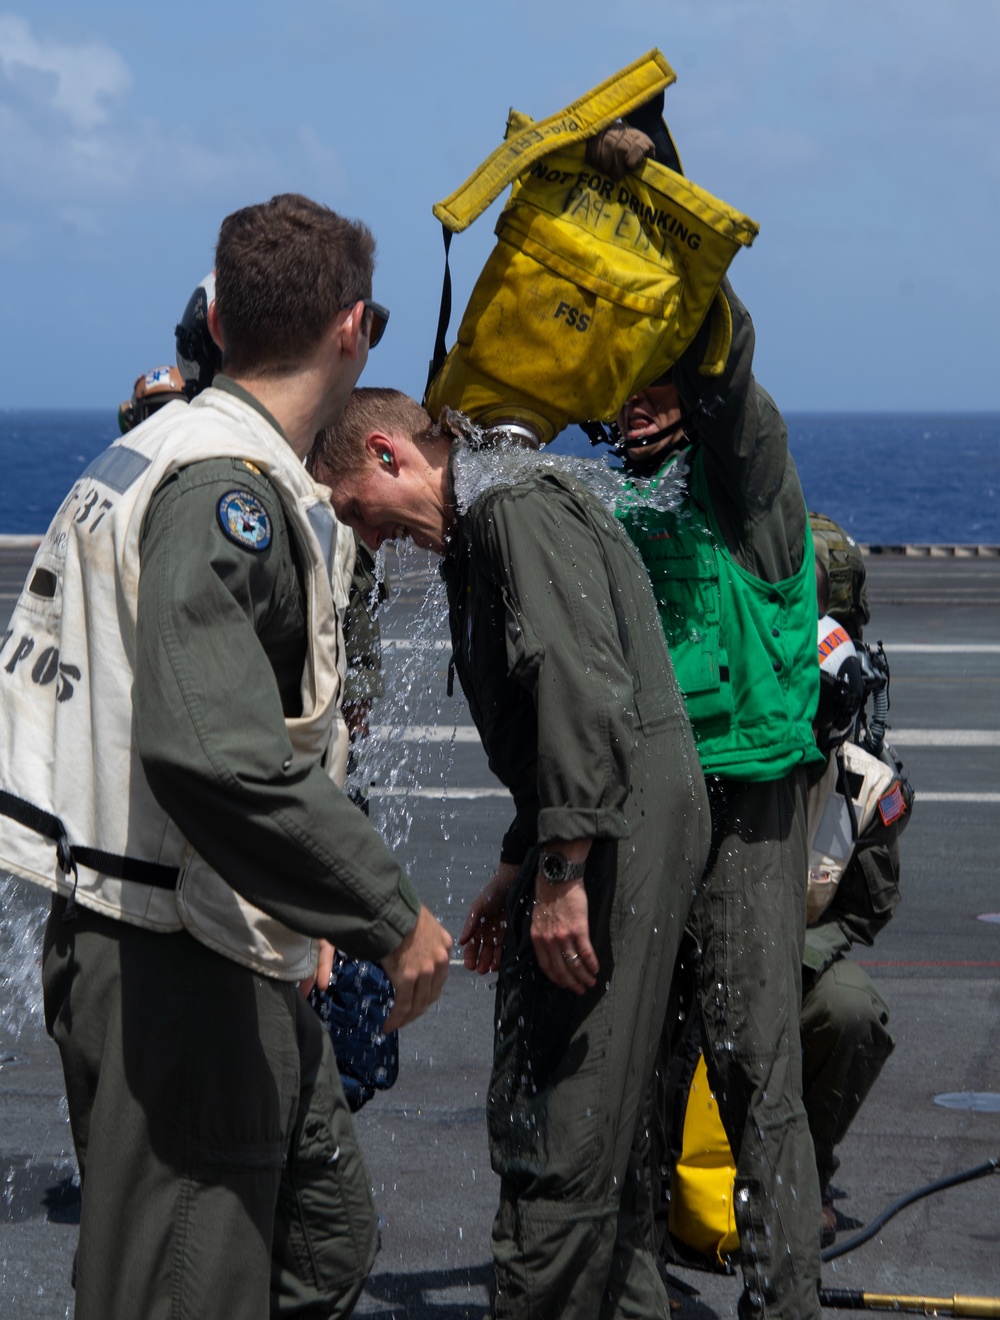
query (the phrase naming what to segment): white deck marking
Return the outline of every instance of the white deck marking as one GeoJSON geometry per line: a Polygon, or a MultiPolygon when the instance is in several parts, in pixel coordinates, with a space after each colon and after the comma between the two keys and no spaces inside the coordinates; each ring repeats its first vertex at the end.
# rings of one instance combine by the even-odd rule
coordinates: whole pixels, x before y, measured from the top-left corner
{"type": "MultiPolygon", "coordinates": [[[[887,740],[897,747],[950,747],[955,748],[978,747],[1000,747],[1000,730],[961,729],[889,728],[887,740]]],[[[471,725],[432,724],[428,725],[374,725],[371,729],[372,736],[380,739],[422,743],[449,743],[474,744],[480,742],[477,730],[471,725]]]]}
{"type": "Polygon", "coordinates": [[[973,793],[945,792],[929,792],[916,789],[917,800],[921,803],[930,802],[980,804],[1000,804],[1000,793],[996,792],[973,793]]]}
{"type": "Polygon", "coordinates": [[[388,786],[382,787],[376,785],[367,790],[371,797],[417,798],[441,801],[477,800],[488,798],[510,798],[510,793],[503,786],[475,788],[463,788],[447,786],[425,787],[388,786]]]}
{"type": "Polygon", "coordinates": [[[474,726],[466,725],[437,724],[404,726],[392,725],[373,725],[370,730],[371,736],[387,740],[401,740],[405,742],[438,743],[451,743],[453,736],[456,743],[479,743],[479,734],[474,726]]]}
{"type": "MultiPolygon", "coordinates": [[[[371,797],[412,798],[436,801],[444,803],[510,797],[506,789],[499,785],[493,787],[462,788],[439,786],[433,787],[373,786],[368,790],[371,797]]],[[[939,792],[927,791],[917,788],[917,800],[921,803],[1000,805],[1000,792],[939,792]]]]}
{"type": "Polygon", "coordinates": [[[449,651],[453,648],[449,640],[432,640],[428,641],[408,639],[382,638],[382,648],[402,651],[419,650],[449,651]]]}
{"type": "Polygon", "coordinates": [[[906,643],[890,643],[884,643],[887,654],[907,653],[912,654],[1000,654],[1000,643],[944,643],[938,644],[906,643]]]}
{"type": "MultiPolygon", "coordinates": [[[[1000,643],[898,643],[889,641],[885,643],[887,652],[895,654],[1000,654],[1000,643]]],[[[382,638],[382,648],[403,651],[420,650],[451,651],[451,641],[440,639],[426,641],[401,638],[382,638]]]]}
{"type": "Polygon", "coordinates": [[[1000,747],[1000,730],[966,729],[941,729],[895,728],[890,727],[885,738],[895,747],[1000,747]]]}

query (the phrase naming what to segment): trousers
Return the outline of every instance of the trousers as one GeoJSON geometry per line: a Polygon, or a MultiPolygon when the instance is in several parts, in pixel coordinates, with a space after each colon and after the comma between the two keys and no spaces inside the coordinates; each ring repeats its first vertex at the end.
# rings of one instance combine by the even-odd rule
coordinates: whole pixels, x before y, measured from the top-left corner
{"type": "Polygon", "coordinates": [[[76,1320],[214,1320],[223,1314],[254,1320],[291,1315],[318,1320],[351,1315],[374,1258],[378,1234],[368,1177],[356,1143],[328,1035],[294,985],[260,976],[208,949],[186,933],[158,934],[76,907],[66,922],[66,900],[55,898],[44,939],[43,980],[46,1025],[60,1050],[81,1181],[82,1205],[76,1286],[76,1320]]]}
{"type": "Polygon", "coordinates": [[[736,1163],[735,1206],[744,1286],[737,1310],[742,1320],[818,1320],[820,1197],[813,1147],[803,1101],[799,1028],[808,862],[806,841],[804,772],[797,768],[780,781],[753,783],[710,777],[707,782],[712,818],[712,845],[707,868],[694,900],[689,926],[695,942],[697,998],[709,1079],[736,1163]]]}
{"type": "Polygon", "coordinates": [[[701,779],[691,780],[662,758],[647,767],[656,779],[655,791],[645,798],[643,765],[633,766],[634,818],[651,822],[624,841],[597,840],[592,847],[586,874],[591,939],[601,966],[596,987],[579,997],[552,984],[539,969],[529,935],[537,853],[531,853],[509,899],[509,922],[498,984],[494,1060],[488,1098],[491,1165],[501,1178],[501,1198],[492,1238],[495,1274],[494,1312],[498,1320],[600,1320],[669,1317],[669,1303],[656,1263],[649,1175],[649,1123],[652,1079],[679,941],[708,847],[708,811],[701,779]]]}
{"type": "Polygon", "coordinates": [[[825,1189],[839,1164],[834,1148],[842,1141],[895,1044],[888,1030],[889,1008],[867,973],[859,965],[846,959],[837,959],[819,975],[805,970],[801,1022],[804,1103],[815,1148],[820,1188],[825,1189]]]}

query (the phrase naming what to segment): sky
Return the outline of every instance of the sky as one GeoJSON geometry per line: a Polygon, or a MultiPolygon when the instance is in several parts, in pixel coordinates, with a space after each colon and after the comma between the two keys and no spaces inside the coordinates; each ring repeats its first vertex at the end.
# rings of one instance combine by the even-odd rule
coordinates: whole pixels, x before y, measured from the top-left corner
{"type": "MultiPolygon", "coordinates": [[[[509,106],[539,118],[554,112],[655,46],[678,74],[664,109],[689,177],[761,223],[760,236],[732,263],[731,278],[757,326],[756,375],[786,411],[997,411],[1000,407],[996,305],[1000,267],[994,224],[1000,198],[1000,4],[995,0],[591,0],[270,0],[175,0],[167,7],[112,0],[22,0],[0,14],[0,408],[116,407],[139,373],[174,359],[173,329],[195,285],[210,268],[219,222],[230,211],[284,191],[299,191],[370,225],[379,243],[374,296],[393,311],[385,339],[372,354],[362,382],[422,393],[436,325],[443,266],[441,229],[431,212],[500,143],[509,106]]],[[[455,305],[449,342],[491,245],[500,202],[451,244],[455,305]]]]}

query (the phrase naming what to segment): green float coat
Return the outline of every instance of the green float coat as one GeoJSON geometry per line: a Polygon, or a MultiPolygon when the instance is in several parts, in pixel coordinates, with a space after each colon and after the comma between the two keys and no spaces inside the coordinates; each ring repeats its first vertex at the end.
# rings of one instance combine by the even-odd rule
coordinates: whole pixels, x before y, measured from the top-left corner
{"type": "Polygon", "coordinates": [[[772,584],[746,571],[730,555],[714,517],[704,473],[701,449],[693,450],[688,497],[679,514],[638,505],[634,486],[627,487],[618,513],[642,557],[653,584],[665,637],[693,727],[704,772],[758,782],[782,778],[793,767],[819,758],[811,728],[818,698],[815,583],[811,531],[806,523],[806,545],[799,570],[791,577],[772,584]]]}

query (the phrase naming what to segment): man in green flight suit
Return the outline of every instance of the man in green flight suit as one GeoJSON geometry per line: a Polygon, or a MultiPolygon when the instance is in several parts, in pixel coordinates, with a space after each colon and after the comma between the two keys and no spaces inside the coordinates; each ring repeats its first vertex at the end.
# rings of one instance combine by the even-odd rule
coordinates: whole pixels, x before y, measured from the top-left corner
{"type": "Polygon", "coordinates": [[[443,556],[455,666],[493,770],[512,793],[516,815],[502,842],[499,869],[471,907],[461,939],[468,969],[498,973],[494,1064],[487,1102],[491,1157],[501,1181],[501,1204],[494,1223],[495,1314],[505,1320],[582,1320],[599,1316],[662,1317],[669,1305],[650,1246],[645,1171],[650,1084],[680,933],[708,849],[707,805],[690,729],[666,654],[649,585],[634,549],[602,505],[576,483],[510,442],[480,451],[437,427],[415,401],[392,390],[358,390],[339,424],[317,439],[316,474],[331,485],[337,514],[373,547],[402,536],[443,556]]]}
{"type": "Polygon", "coordinates": [[[618,511],[650,574],[667,643],[689,712],[706,779],[712,815],[711,856],[688,922],[697,948],[696,975],[707,1067],[737,1167],[735,1203],[744,1281],[740,1317],[818,1318],[820,1200],[812,1145],[803,1104],[798,1025],[806,888],[805,766],[819,758],[811,728],[818,695],[814,558],[805,505],[780,412],[752,376],[754,333],[749,315],[725,280],[721,288],[732,318],[732,345],[721,377],[702,376],[709,319],[668,377],[628,400],[619,420],[628,475],[618,511]],[[643,487],[674,492],[679,508],[664,513],[643,496],[643,487]]]}
{"type": "Polygon", "coordinates": [[[397,861],[334,782],[342,658],[339,613],[346,601],[346,533],[301,463],[317,431],[338,416],[388,315],[370,300],[374,242],[367,229],[295,194],[227,216],[219,235],[213,333],[224,347],[223,373],[190,404],[170,403],[105,451],[75,484],[45,538],[11,621],[0,725],[0,864],[56,891],[44,943],[45,1020],[60,1049],[83,1190],[76,1311],[79,1320],[349,1315],[373,1260],[377,1233],[367,1176],[353,1133],[328,1034],[295,985],[315,974],[318,939],[384,963],[397,996],[387,1030],[407,1024],[438,997],[447,971],[451,938],[419,900],[397,861]]]}

